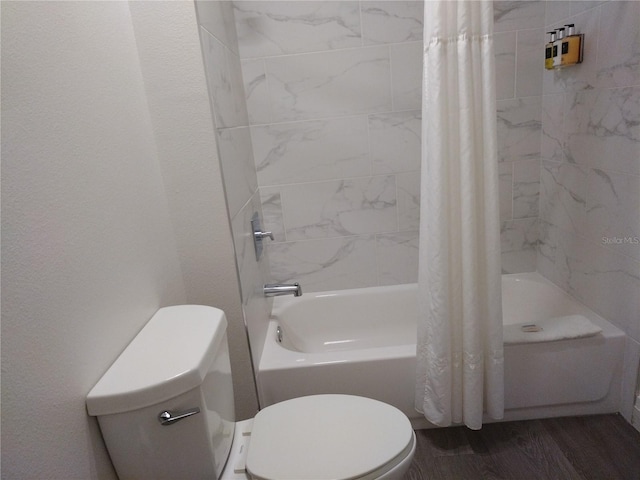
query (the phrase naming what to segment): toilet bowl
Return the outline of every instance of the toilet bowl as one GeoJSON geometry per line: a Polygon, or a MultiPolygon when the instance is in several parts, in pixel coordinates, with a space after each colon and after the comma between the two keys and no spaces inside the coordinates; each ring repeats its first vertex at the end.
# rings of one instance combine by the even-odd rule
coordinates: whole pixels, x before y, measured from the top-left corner
{"type": "Polygon", "coordinates": [[[337,394],[315,395],[288,400],[263,409],[252,419],[235,422],[232,381],[224,311],[211,307],[186,305],[160,309],[123,352],[88,394],[86,401],[88,413],[97,417],[110,456],[119,478],[189,479],[194,478],[245,480],[400,479],[408,469],[415,451],[415,436],[407,417],[394,407],[370,398],[337,394]]]}

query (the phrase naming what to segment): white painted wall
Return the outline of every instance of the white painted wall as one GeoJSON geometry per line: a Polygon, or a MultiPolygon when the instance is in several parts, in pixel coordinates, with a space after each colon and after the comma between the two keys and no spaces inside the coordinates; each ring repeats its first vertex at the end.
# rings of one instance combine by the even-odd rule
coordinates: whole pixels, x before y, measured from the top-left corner
{"type": "Polygon", "coordinates": [[[195,0],[206,74],[209,90],[211,108],[214,115],[222,174],[235,248],[236,263],[240,278],[242,305],[253,356],[254,367],[257,371],[264,344],[273,300],[264,297],[263,285],[272,282],[266,248],[260,259],[256,259],[251,222],[254,214],[258,214],[261,224],[265,225],[258,187],[245,93],[243,88],[241,63],[234,19],[234,8],[231,1],[195,0]]]}
{"type": "Polygon", "coordinates": [[[146,2],[133,1],[130,6],[142,73],[158,151],[158,158],[164,176],[171,218],[175,228],[179,260],[182,265],[188,303],[212,305],[224,310],[229,321],[228,335],[236,401],[236,415],[238,419],[251,418],[257,411],[257,403],[243,313],[231,231],[207,85],[194,3],[190,1],[146,2]]]}
{"type": "MultiPolygon", "coordinates": [[[[115,478],[95,421],[86,414],[84,400],[88,391],[147,320],[161,306],[189,301],[224,304],[236,328],[241,322],[237,277],[233,264],[231,237],[223,200],[214,141],[201,140],[211,132],[204,124],[185,142],[185,129],[175,131],[168,120],[176,102],[184,101],[185,109],[176,116],[181,123],[191,110],[195,121],[207,112],[192,109],[198,102],[197,96],[178,98],[161,96],[147,67],[158,61],[145,58],[143,26],[147,20],[126,2],[2,2],[2,478],[115,478]],[[203,181],[192,192],[177,174],[181,162],[203,181]],[[172,142],[194,146],[188,155],[180,156],[172,142]],[[180,223],[184,210],[197,204],[191,222],[180,223]],[[214,249],[218,252],[212,259],[206,255],[214,249]],[[201,195],[208,186],[209,196],[201,195]]],[[[236,357],[241,357],[246,339],[243,332],[231,342],[236,357]]],[[[243,398],[239,410],[253,411],[255,400],[243,398]]],[[[251,391],[251,378],[239,380],[251,391]]],[[[178,3],[193,10],[192,2],[178,3]]],[[[198,75],[187,77],[194,86],[198,75]]]]}

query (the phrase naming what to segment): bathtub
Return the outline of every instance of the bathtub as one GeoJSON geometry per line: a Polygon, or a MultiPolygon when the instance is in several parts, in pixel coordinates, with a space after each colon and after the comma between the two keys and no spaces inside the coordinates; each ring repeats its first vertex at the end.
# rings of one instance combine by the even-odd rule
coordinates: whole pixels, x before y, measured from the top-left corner
{"type": "MultiPolygon", "coordinates": [[[[366,396],[394,405],[408,415],[415,429],[432,427],[413,407],[416,357],[417,284],[306,294],[301,297],[279,297],[275,299],[266,339],[257,374],[258,393],[262,407],[298,396],[323,393],[342,393],[366,396]]],[[[503,316],[505,325],[580,313],[602,329],[601,333],[589,337],[548,342],[505,345],[505,421],[556,416],[618,412],[620,408],[621,376],[625,344],[625,333],[569,296],[538,273],[503,275],[503,316]]]]}

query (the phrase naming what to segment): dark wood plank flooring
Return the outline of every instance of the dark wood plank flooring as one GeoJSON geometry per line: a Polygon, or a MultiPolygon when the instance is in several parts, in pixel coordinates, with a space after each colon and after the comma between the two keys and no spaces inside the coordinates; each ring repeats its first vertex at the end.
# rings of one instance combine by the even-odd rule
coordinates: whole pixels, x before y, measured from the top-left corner
{"type": "Polygon", "coordinates": [[[428,479],[443,480],[503,479],[508,480],[562,480],[566,479],[587,480],[640,480],[640,433],[618,414],[547,419],[486,424],[480,431],[473,431],[465,427],[456,427],[416,431],[417,443],[415,458],[404,480],[428,479]]]}

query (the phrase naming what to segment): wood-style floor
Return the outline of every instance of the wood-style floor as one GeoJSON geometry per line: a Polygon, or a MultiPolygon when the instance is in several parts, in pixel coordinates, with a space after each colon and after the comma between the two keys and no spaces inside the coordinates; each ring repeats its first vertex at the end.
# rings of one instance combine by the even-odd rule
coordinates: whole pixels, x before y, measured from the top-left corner
{"type": "Polygon", "coordinates": [[[515,480],[537,480],[592,479],[597,480],[640,479],[640,433],[620,416],[621,415],[605,415],[548,419],[487,424],[479,431],[473,431],[464,427],[433,429],[416,431],[417,445],[414,460],[405,479],[446,480],[502,479],[515,480]]]}

